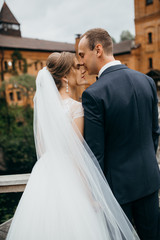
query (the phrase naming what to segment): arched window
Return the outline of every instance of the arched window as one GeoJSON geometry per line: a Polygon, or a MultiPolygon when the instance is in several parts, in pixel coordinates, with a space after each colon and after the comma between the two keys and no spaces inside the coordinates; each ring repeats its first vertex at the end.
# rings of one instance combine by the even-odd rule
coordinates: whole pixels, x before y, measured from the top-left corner
{"type": "Polygon", "coordinates": [[[152,69],[153,67],[153,62],[152,58],[147,59],[149,60],[149,68],[152,69]]]}
{"type": "Polygon", "coordinates": [[[35,62],[35,70],[38,70],[37,66],[37,62],[35,62]]]}
{"type": "Polygon", "coordinates": [[[43,66],[43,62],[40,62],[41,68],[42,70],[43,66]]]}
{"type": "Polygon", "coordinates": [[[18,127],[20,127],[24,125],[24,122],[22,121],[18,121],[17,124],[18,127]]]}
{"type": "Polygon", "coordinates": [[[13,92],[10,92],[9,95],[11,101],[14,101],[13,92]]]}
{"type": "Polygon", "coordinates": [[[148,43],[151,44],[152,42],[152,32],[149,32],[148,35],[148,43]]]}
{"type": "Polygon", "coordinates": [[[153,2],[153,0],[146,0],[146,5],[152,4],[153,2]]]}
{"type": "Polygon", "coordinates": [[[15,63],[16,62],[12,61],[12,69],[15,70],[15,63]]]}
{"type": "Polygon", "coordinates": [[[10,60],[8,63],[9,68],[10,67],[12,67],[12,62],[10,60]]]}
{"type": "Polygon", "coordinates": [[[17,100],[20,101],[21,99],[21,92],[19,91],[17,91],[17,100]]]}
{"type": "Polygon", "coordinates": [[[22,70],[22,67],[21,60],[19,60],[19,69],[22,70]]]}
{"type": "Polygon", "coordinates": [[[4,61],[5,69],[7,72],[8,68],[8,62],[6,61],[4,61]]]}

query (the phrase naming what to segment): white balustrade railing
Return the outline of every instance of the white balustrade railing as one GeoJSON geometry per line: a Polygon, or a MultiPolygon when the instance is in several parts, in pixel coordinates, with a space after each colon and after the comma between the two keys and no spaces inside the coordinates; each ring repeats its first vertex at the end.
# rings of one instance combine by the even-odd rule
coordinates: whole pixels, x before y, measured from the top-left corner
{"type": "Polygon", "coordinates": [[[23,192],[28,181],[30,174],[17,174],[13,175],[4,175],[0,176],[0,193],[18,192],[23,192]]]}

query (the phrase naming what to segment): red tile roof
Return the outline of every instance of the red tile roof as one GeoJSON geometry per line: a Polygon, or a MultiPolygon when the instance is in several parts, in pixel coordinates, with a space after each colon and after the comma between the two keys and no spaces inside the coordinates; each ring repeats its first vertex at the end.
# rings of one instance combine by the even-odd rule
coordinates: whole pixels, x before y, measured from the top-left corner
{"type": "MultiPolygon", "coordinates": [[[[3,47],[3,48],[20,49],[28,50],[43,51],[66,51],[75,52],[75,45],[73,44],[62,42],[51,41],[36,39],[19,37],[3,35],[0,34],[0,48],[3,47]]],[[[127,40],[116,44],[114,44],[113,49],[114,55],[119,55],[123,54],[130,53],[132,49],[136,48],[136,47],[133,40],[127,40]]]]}
{"type": "Polygon", "coordinates": [[[113,47],[113,51],[114,55],[118,55],[123,54],[130,53],[132,49],[137,47],[139,46],[135,46],[135,44],[133,40],[127,40],[123,41],[119,43],[114,44],[113,47]]]}
{"type": "Polygon", "coordinates": [[[2,35],[1,33],[0,38],[0,48],[3,47],[3,48],[20,49],[28,50],[45,51],[66,51],[75,52],[75,45],[73,44],[62,42],[49,41],[45,40],[36,39],[19,37],[2,35]]]}

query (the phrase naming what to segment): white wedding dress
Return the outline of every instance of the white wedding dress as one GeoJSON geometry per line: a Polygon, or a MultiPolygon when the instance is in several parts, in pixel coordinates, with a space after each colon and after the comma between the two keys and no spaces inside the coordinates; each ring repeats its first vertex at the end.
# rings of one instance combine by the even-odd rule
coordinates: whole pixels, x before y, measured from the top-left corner
{"type": "Polygon", "coordinates": [[[25,190],[19,203],[7,236],[7,240],[132,240],[139,239],[136,233],[115,199],[105,179],[95,158],[86,144],[83,138],[73,126],[74,119],[83,116],[83,109],[81,104],[70,98],[61,100],[52,78],[46,68],[39,72],[36,82],[37,88],[35,97],[34,116],[34,124],[35,140],[38,160],[33,169],[25,190]]]}

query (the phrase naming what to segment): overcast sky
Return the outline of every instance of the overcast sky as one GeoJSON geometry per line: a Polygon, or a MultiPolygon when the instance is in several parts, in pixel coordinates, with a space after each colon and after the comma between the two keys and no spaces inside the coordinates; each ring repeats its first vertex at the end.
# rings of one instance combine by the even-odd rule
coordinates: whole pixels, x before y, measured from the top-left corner
{"type": "MultiPolygon", "coordinates": [[[[21,32],[23,37],[27,37],[48,40],[65,42],[74,43],[76,34],[82,34],[86,31],[91,28],[100,27],[106,29],[110,34],[118,42],[120,38],[120,35],[123,30],[129,30],[133,35],[135,34],[134,21],[134,0],[6,0],[6,3],[21,25],[21,32]]],[[[0,10],[2,6],[4,1],[5,0],[0,0],[0,10]]]]}

